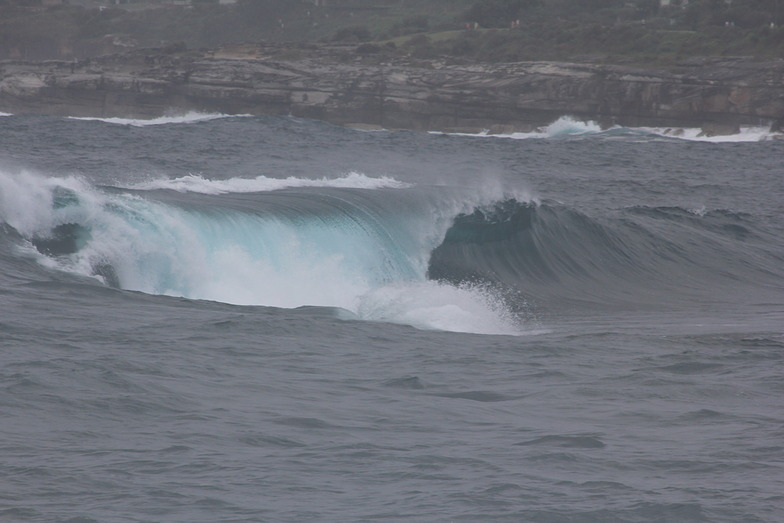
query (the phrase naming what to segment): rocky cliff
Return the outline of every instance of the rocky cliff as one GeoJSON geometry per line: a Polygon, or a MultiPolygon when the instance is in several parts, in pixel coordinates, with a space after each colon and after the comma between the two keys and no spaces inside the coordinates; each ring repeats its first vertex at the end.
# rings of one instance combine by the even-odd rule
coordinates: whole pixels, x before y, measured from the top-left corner
{"type": "Polygon", "coordinates": [[[153,51],[74,62],[0,62],[0,111],[15,113],[25,112],[77,116],[146,118],[188,111],[218,112],[232,114],[286,114],[323,120],[335,123],[421,130],[458,130],[525,131],[548,123],[563,115],[610,124],[705,128],[706,132],[729,132],[741,125],[770,125],[779,130],[784,124],[784,61],[757,63],[736,59],[707,60],[682,66],[678,72],[643,70],[619,66],[542,62],[499,64],[463,64],[440,61],[413,61],[358,54],[351,49],[285,49],[256,46],[239,50],[182,55],[153,51]]]}

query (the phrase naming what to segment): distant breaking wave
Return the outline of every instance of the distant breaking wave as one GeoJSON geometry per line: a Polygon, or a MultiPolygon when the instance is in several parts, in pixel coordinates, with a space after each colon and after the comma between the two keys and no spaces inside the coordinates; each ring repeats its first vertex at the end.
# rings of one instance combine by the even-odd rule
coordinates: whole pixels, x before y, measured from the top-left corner
{"type": "Polygon", "coordinates": [[[124,188],[138,190],[154,190],[167,189],[182,192],[190,192],[206,194],[243,193],[275,191],[292,188],[321,187],[370,189],[391,188],[407,188],[409,184],[387,177],[372,178],[358,172],[351,172],[339,178],[326,178],[314,179],[291,177],[283,179],[260,176],[253,178],[233,178],[222,180],[212,180],[199,175],[190,175],[173,179],[159,179],[138,183],[124,188]]]}
{"type": "Polygon", "coordinates": [[[764,141],[784,137],[781,133],[772,133],[768,127],[742,127],[740,133],[731,135],[705,136],[700,128],[641,128],[642,131],[668,138],[683,139],[681,140],[721,143],[754,142],[764,141]]]}
{"type": "MultiPolygon", "coordinates": [[[[445,133],[433,130],[431,134],[448,134],[458,136],[485,137],[523,140],[534,139],[563,139],[592,137],[616,137],[620,136],[655,137],[680,140],[721,143],[756,142],[784,138],[784,134],[770,131],[770,127],[742,127],[740,133],[731,135],[708,136],[699,128],[661,127],[630,127],[614,126],[603,129],[596,121],[583,121],[571,116],[562,116],[550,124],[529,132],[501,133],[497,134],[486,131],[478,133],[445,133]]],[[[179,115],[172,115],[149,119],[82,117],[68,117],[71,119],[102,122],[135,127],[176,124],[189,124],[225,118],[245,118],[255,116],[250,114],[233,115],[217,113],[202,113],[193,111],[179,115]]],[[[14,115],[6,113],[0,113],[0,117],[14,115]]]]}
{"type": "Polygon", "coordinates": [[[156,125],[177,124],[186,124],[225,118],[249,117],[253,115],[230,115],[215,113],[209,113],[190,112],[181,115],[165,116],[152,119],[138,119],[114,118],[82,117],[70,117],[71,119],[91,121],[100,121],[113,124],[140,127],[156,125]]]}
{"type": "Polygon", "coordinates": [[[590,136],[655,136],[673,139],[719,143],[755,142],[784,137],[781,133],[774,133],[767,127],[749,127],[741,128],[740,134],[715,136],[705,136],[701,128],[693,128],[661,127],[662,128],[645,127],[635,128],[616,126],[604,129],[597,123],[592,121],[581,121],[569,116],[565,116],[548,125],[531,132],[524,133],[492,134],[485,132],[476,134],[458,133],[449,133],[462,136],[487,137],[513,139],[547,139],[570,138],[590,136]]]}

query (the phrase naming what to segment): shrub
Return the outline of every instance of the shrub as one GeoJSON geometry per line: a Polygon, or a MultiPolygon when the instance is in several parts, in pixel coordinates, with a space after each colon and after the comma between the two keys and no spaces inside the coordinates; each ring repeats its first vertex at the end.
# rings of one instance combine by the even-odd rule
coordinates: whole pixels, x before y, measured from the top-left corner
{"type": "Polygon", "coordinates": [[[510,22],[519,18],[524,10],[540,6],[541,4],[539,0],[479,0],[464,13],[464,19],[469,22],[476,22],[481,26],[487,28],[496,28],[509,27],[510,22]]]}
{"type": "Polygon", "coordinates": [[[335,32],[332,38],[332,41],[337,42],[365,42],[372,39],[372,35],[369,29],[364,26],[352,26],[350,27],[345,27],[335,32]]]}

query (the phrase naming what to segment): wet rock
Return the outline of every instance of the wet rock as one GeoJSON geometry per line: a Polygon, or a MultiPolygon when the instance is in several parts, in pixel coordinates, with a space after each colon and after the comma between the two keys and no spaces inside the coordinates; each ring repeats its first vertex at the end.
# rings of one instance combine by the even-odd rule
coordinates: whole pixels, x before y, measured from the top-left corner
{"type": "Polygon", "coordinates": [[[717,136],[727,136],[741,133],[740,132],[740,126],[736,124],[705,123],[701,128],[700,136],[712,137],[717,136]]]}

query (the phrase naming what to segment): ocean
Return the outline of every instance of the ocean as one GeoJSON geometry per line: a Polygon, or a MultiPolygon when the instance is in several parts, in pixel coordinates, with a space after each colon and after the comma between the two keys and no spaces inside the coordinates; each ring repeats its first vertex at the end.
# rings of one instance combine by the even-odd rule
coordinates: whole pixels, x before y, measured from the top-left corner
{"type": "Polygon", "coordinates": [[[292,118],[189,114],[148,121],[0,115],[0,522],[100,522],[784,522],[784,141],[756,128],[731,137],[701,138],[695,130],[610,128],[563,118],[534,133],[501,136],[356,130],[292,118]]]}

